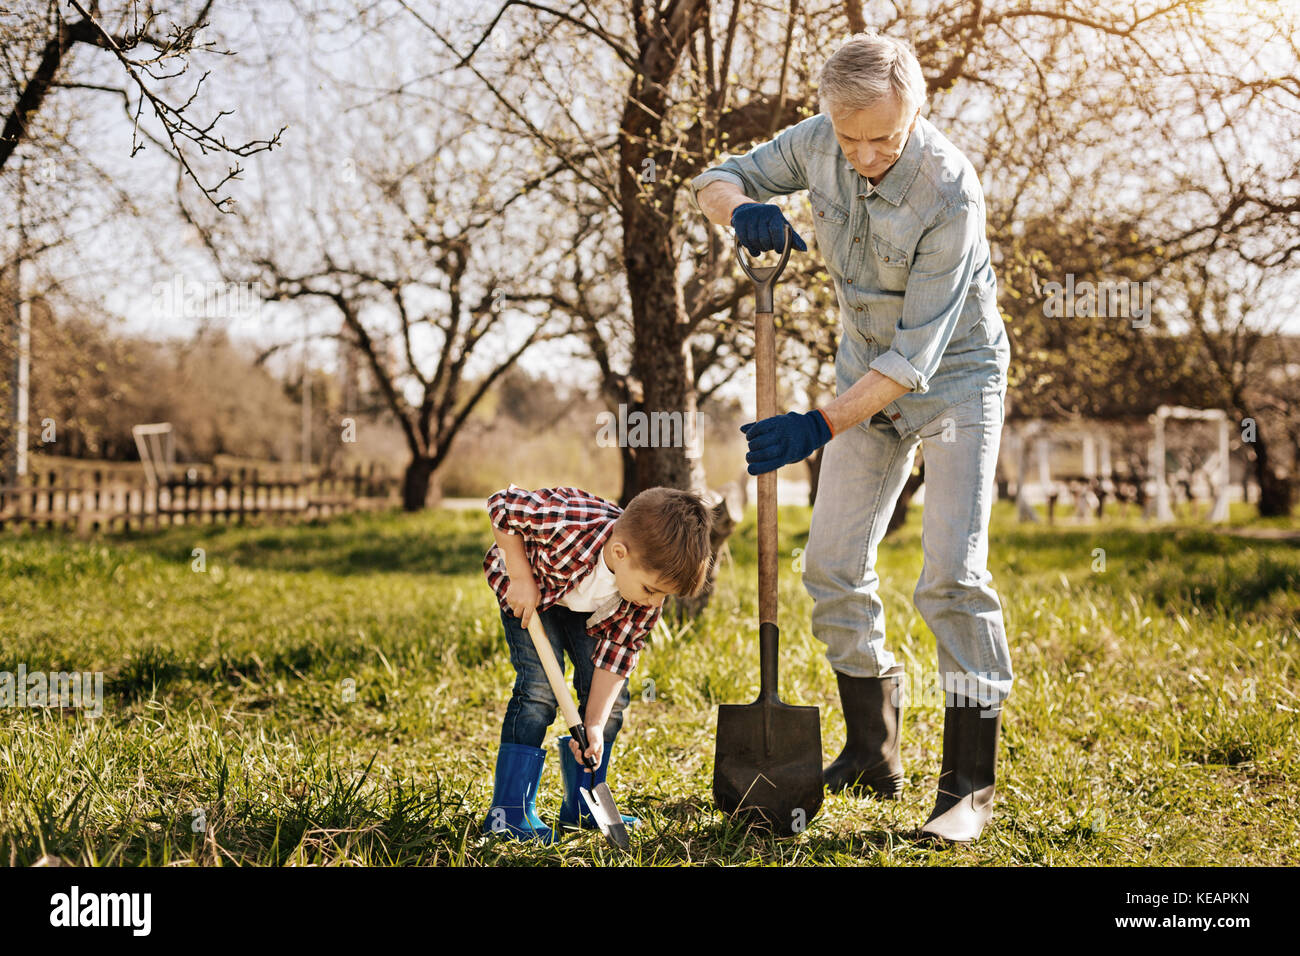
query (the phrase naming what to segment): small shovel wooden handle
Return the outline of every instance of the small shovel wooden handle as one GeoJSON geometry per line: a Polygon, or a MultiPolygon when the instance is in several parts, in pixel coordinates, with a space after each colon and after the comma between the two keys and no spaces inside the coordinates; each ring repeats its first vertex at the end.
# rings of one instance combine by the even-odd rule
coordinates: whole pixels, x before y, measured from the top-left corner
{"type": "MultiPolygon", "coordinates": [[[[565,685],[563,672],[548,639],[538,612],[535,608],[529,619],[528,630],[553,692],[572,735],[580,743],[583,762],[594,775],[599,769],[586,752],[588,741],[586,731],[573,699],[565,685]]],[[[608,786],[603,782],[594,786],[591,791],[579,786],[579,796],[587,805],[602,833],[610,844],[624,851],[629,849],[630,843],[626,829],[608,786]]]]}
{"type": "Polygon", "coordinates": [[[563,672],[557,660],[537,611],[535,608],[529,618],[528,630],[564,719],[572,735],[580,743],[583,763],[594,773],[597,769],[591,757],[586,754],[588,743],[585,727],[572,697],[565,683],[563,672]]]}

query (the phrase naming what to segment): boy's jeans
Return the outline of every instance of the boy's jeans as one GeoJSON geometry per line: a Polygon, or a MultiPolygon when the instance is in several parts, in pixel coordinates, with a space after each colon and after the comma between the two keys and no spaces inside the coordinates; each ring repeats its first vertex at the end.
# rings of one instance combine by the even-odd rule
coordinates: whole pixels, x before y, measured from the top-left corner
{"type": "MultiPolygon", "coordinates": [[[[505,611],[500,611],[510,652],[510,658],[517,675],[503,724],[501,742],[541,747],[548,729],[555,718],[558,705],[529,634],[517,617],[505,611]]],[[[592,659],[596,641],[587,634],[586,622],[590,612],[576,612],[560,605],[554,605],[539,613],[557,660],[562,668],[565,652],[574,663],[574,685],[579,701],[579,711],[585,721],[585,710],[594,670],[592,659]]],[[[624,710],[631,697],[625,680],[604,729],[604,745],[606,749],[612,746],[622,726],[624,710]]]]}
{"type": "Polygon", "coordinates": [[[1002,422],[1006,379],[993,378],[976,395],[955,404],[916,431],[902,436],[882,413],[837,436],[825,447],[806,553],[805,587],[814,600],[812,631],[828,647],[827,657],[835,671],[854,677],[879,677],[895,663],[885,645],[885,622],[876,569],[877,550],[912,465],[917,445],[922,446],[925,466],[922,542],[925,564],[914,594],[915,606],[936,636],[939,671],[949,704],[953,695],[986,706],[1000,703],[1009,695],[1013,678],[1000,601],[987,570],[988,528],[1002,422]]]}

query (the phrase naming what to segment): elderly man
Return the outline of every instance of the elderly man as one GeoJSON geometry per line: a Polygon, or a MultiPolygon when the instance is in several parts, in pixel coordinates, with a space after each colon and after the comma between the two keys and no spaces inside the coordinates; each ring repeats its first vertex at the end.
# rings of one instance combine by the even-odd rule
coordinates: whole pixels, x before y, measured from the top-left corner
{"type": "MultiPolygon", "coordinates": [[[[1013,679],[1000,601],[987,570],[988,532],[1010,349],[996,301],[980,182],[971,164],[921,113],[926,87],[918,61],[906,45],[889,37],[858,33],[826,62],[818,82],[821,113],[781,132],[774,139],[693,179],[694,202],[713,223],[731,225],[750,254],[783,248],[787,220],[769,198],[807,189],[819,249],[833,278],[843,326],[836,358],[837,398],[819,410],[775,416],[745,427],[752,475],[800,461],[826,443],[806,554],[805,586],[814,600],[812,627],[835,671],[847,727],[847,746],[825,770],[827,787],[896,800],[904,781],[899,749],[903,668],[885,646],[885,625],[875,564],[879,545],[920,445],[924,456],[923,568],[913,601],[936,637],[939,667],[946,693],[942,763],[935,806],[919,836],[961,842],[976,840],[992,815],[1000,713],[1013,679]]],[[[793,247],[807,250],[796,232],[793,247]]]]}

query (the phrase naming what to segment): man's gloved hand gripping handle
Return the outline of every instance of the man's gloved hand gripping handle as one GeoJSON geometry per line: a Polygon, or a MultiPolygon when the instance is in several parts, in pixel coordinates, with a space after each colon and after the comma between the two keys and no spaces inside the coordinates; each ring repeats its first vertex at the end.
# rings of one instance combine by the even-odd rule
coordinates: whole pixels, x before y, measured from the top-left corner
{"type": "MultiPolygon", "coordinates": [[[[751,202],[738,205],[731,214],[731,224],[738,239],[751,255],[758,255],[765,251],[780,251],[784,249],[785,239],[785,229],[789,222],[777,205],[766,203],[751,202]]],[[[803,252],[807,252],[807,245],[791,226],[793,249],[803,252]]]]}
{"type": "Polygon", "coordinates": [[[747,470],[751,475],[758,475],[804,459],[831,440],[833,433],[827,416],[821,409],[805,413],[789,412],[783,415],[768,417],[759,422],[742,425],[741,430],[747,436],[749,451],[745,458],[749,464],[747,470]]]}

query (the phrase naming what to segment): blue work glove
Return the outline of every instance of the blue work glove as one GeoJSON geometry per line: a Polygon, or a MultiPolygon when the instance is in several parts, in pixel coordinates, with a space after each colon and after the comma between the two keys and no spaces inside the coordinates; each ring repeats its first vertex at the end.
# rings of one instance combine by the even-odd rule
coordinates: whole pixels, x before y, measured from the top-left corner
{"type": "Polygon", "coordinates": [[[805,413],[790,412],[740,426],[740,430],[747,435],[749,450],[745,460],[749,463],[747,470],[750,475],[763,474],[787,464],[802,461],[834,437],[827,421],[820,409],[805,413]]]}
{"type": "MultiPolygon", "coordinates": [[[[779,208],[774,204],[753,202],[736,206],[731,216],[731,224],[739,240],[752,255],[758,255],[765,251],[782,251],[785,245],[784,228],[790,224],[779,208]]],[[[792,226],[792,249],[807,252],[807,246],[792,226]]]]}

